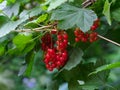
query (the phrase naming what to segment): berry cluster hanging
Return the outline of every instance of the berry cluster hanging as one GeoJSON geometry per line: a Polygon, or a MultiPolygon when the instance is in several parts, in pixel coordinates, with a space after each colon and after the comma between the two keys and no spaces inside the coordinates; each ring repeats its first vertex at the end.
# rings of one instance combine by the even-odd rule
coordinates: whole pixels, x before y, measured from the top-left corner
{"type": "Polygon", "coordinates": [[[53,71],[55,68],[59,69],[59,68],[64,66],[68,58],[68,54],[66,49],[68,44],[68,36],[66,32],[64,31],[59,31],[56,33],[55,31],[51,31],[51,33],[48,33],[43,36],[41,40],[42,40],[42,50],[46,51],[45,52],[44,58],[44,62],[46,66],[46,67],[49,71],[53,71]],[[54,41],[52,39],[52,34],[57,34],[57,40],[55,44],[54,41]]]}
{"type": "Polygon", "coordinates": [[[91,27],[90,32],[88,32],[84,33],[83,31],[78,28],[77,27],[74,31],[75,39],[76,42],[82,41],[83,42],[88,42],[86,41],[92,42],[96,41],[98,37],[96,36],[99,35],[95,32],[94,31],[98,28],[99,24],[99,20],[98,18],[95,22],[94,20],[94,23],[91,27]]]}

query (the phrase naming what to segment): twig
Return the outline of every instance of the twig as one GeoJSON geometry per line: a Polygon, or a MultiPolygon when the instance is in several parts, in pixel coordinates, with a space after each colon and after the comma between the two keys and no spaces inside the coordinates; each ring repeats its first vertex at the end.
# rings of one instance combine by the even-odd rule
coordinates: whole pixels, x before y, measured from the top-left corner
{"type": "Polygon", "coordinates": [[[85,8],[97,1],[98,0],[86,0],[82,3],[82,7],[85,8]]]}
{"type": "Polygon", "coordinates": [[[116,42],[104,37],[100,35],[97,36],[102,39],[103,39],[116,45],[120,47],[120,44],[116,42]]]}
{"type": "Polygon", "coordinates": [[[43,26],[38,28],[28,29],[15,30],[12,31],[15,32],[30,32],[35,31],[36,32],[45,31],[49,30],[46,28],[49,28],[53,26],[54,25],[50,25],[46,26],[43,26]]]}

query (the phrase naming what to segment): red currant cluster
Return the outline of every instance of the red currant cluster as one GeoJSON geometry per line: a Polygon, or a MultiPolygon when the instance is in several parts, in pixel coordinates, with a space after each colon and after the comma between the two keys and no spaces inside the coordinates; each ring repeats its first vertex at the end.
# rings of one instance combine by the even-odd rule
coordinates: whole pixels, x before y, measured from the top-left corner
{"type": "Polygon", "coordinates": [[[48,33],[47,33],[42,37],[41,41],[42,39],[42,50],[46,51],[48,48],[53,48],[54,43],[53,42],[51,35],[48,33]]]}
{"type": "Polygon", "coordinates": [[[68,37],[67,33],[63,32],[59,32],[57,38],[58,40],[56,42],[57,46],[57,50],[62,51],[66,49],[68,42],[68,37]]]}
{"type": "Polygon", "coordinates": [[[99,25],[99,19],[97,19],[91,27],[90,32],[85,33],[81,30],[78,28],[75,29],[74,33],[75,37],[75,41],[78,42],[80,41],[85,42],[90,41],[88,42],[93,42],[97,40],[97,33],[93,31],[96,30],[99,25]]]}
{"type": "Polygon", "coordinates": [[[74,31],[75,38],[76,36],[75,41],[77,42],[82,41],[83,42],[87,42],[88,40],[89,34],[87,33],[82,32],[79,28],[75,28],[77,29],[74,31]]]}
{"type": "Polygon", "coordinates": [[[100,21],[98,18],[97,21],[96,19],[91,27],[92,32],[93,31],[97,29],[99,25],[100,21]]]}
{"type": "MultiPolygon", "coordinates": [[[[52,48],[50,47],[46,49],[48,50],[44,49],[45,52],[44,61],[46,65],[46,67],[49,71],[53,71],[54,67],[55,68],[59,69],[60,67],[64,66],[67,60],[68,54],[66,49],[68,44],[68,37],[67,33],[63,31],[59,31],[57,35],[57,37],[56,46],[52,48]]],[[[49,46],[47,43],[46,47],[48,45],[49,46]]]]}

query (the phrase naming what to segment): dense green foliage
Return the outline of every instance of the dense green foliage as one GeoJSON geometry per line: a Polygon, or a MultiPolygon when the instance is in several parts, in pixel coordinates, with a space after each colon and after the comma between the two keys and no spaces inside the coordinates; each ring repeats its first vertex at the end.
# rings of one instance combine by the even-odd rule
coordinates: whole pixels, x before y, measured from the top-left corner
{"type": "MultiPolygon", "coordinates": [[[[10,72],[5,72],[5,70],[12,71],[12,75],[10,75],[12,79],[18,78],[14,82],[22,81],[19,83],[12,83],[17,85],[21,84],[23,79],[33,77],[37,79],[37,83],[36,88],[30,90],[57,90],[63,84],[68,83],[68,90],[119,90],[120,86],[120,81],[119,77],[120,73],[119,71],[120,63],[120,47],[114,45],[110,42],[106,41],[100,38],[95,42],[91,43],[89,42],[83,43],[85,42],[80,42],[76,43],[75,40],[74,31],[76,27],[80,28],[84,32],[88,32],[96,19],[99,18],[100,20],[100,25],[96,31],[98,34],[108,38],[120,44],[120,24],[120,0],[98,0],[87,7],[83,8],[82,4],[85,0],[4,0],[0,0],[0,3],[6,3],[5,8],[0,9],[0,67],[0,71],[2,74],[0,74],[0,90],[5,90],[4,85],[2,89],[1,81],[2,81],[1,77],[10,72]],[[43,52],[41,43],[42,43],[41,39],[45,33],[50,32],[53,28],[57,28],[57,30],[65,30],[68,34],[68,41],[69,43],[67,48],[68,54],[68,60],[64,67],[60,68],[59,70],[55,70],[51,72],[47,70],[43,61],[45,52],[43,52]]],[[[23,90],[26,84],[23,84],[19,87],[12,88],[14,87],[9,85],[7,90],[13,89],[18,90],[23,90]]],[[[53,36],[55,40],[57,38],[53,36]]],[[[7,84],[4,82],[5,86],[7,84]]]]}

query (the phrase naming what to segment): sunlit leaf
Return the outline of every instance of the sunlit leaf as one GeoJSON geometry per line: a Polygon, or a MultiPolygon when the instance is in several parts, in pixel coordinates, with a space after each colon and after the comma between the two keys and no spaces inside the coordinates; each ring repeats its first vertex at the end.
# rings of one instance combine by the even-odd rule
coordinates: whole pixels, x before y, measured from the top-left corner
{"type": "Polygon", "coordinates": [[[34,47],[34,41],[32,41],[32,35],[24,35],[24,34],[19,34],[13,39],[13,42],[16,46],[17,49],[18,49],[21,51],[28,49],[28,48],[25,48],[29,44],[29,46],[28,47],[32,45],[32,48],[30,47],[30,51],[34,47]],[[32,45],[33,42],[33,45],[32,45]],[[31,44],[30,43],[31,43],[31,44]]]}
{"type": "Polygon", "coordinates": [[[105,4],[104,5],[103,13],[106,17],[107,21],[108,21],[109,25],[111,25],[111,21],[110,10],[111,2],[110,4],[108,0],[106,0],[105,4]]]}
{"type": "Polygon", "coordinates": [[[109,65],[104,65],[99,67],[93,72],[88,75],[90,75],[95,74],[101,71],[108,70],[115,68],[116,68],[120,67],[120,62],[115,62],[117,63],[107,64],[109,65]]]}

